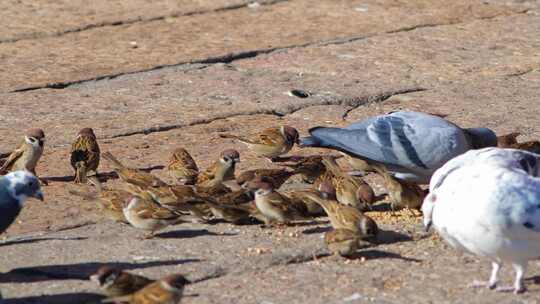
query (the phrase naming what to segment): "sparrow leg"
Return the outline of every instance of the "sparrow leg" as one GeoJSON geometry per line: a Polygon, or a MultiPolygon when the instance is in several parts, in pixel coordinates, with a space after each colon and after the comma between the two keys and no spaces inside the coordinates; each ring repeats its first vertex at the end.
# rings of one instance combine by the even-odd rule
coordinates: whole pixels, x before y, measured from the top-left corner
{"type": "Polygon", "coordinates": [[[154,231],[152,231],[148,233],[143,236],[143,239],[150,239],[154,238],[154,231]]]}

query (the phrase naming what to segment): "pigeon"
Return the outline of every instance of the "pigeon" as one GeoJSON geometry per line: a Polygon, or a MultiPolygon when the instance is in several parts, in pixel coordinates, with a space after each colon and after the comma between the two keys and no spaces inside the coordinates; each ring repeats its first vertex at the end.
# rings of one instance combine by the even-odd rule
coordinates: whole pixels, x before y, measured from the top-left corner
{"type": "Polygon", "coordinates": [[[33,197],[43,201],[44,197],[40,189],[40,183],[37,177],[27,171],[13,171],[4,176],[0,177],[0,234],[4,232],[14,221],[20,212],[26,199],[29,197],[33,197]]]}
{"type": "Polygon", "coordinates": [[[461,166],[449,173],[441,184],[425,198],[422,208],[426,230],[431,226],[453,247],[489,259],[492,264],[492,271],[488,283],[474,282],[473,287],[487,286],[491,289],[520,293],[526,290],[523,281],[524,274],[529,260],[540,258],[540,178],[530,175],[522,169],[478,161],[467,165],[461,166]],[[515,271],[515,280],[512,287],[497,287],[499,271],[504,263],[510,263],[515,271]]]}
{"type": "Polygon", "coordinates": [[[373,164],[383,164],[398,179],[421,184],[427,184],[434,172],[449,160],[472,149],[478,149],[497,145],[497,136],[492,130],[485,128],[477,128],[463,129],[440,117],[420,112],[400,111],[373,117],[352,124],[344,128],[316,127],[309,130],[311,136],[300,138],[300,147],[320,147],[334,149],[373,164]]]}
{"type": "Polygon", "coordinates": [[[540,155],[534,153],[516,149],[499,148],[495,147],[481,149],[469,151],[450,160],[434,173],[431,179],[430,184],[429,191],[432,192],[441,185],[449,174],[458,168],[476,163],[490,164],[502,167],[520,169],[532,176],[540,177],[540,155]]]}

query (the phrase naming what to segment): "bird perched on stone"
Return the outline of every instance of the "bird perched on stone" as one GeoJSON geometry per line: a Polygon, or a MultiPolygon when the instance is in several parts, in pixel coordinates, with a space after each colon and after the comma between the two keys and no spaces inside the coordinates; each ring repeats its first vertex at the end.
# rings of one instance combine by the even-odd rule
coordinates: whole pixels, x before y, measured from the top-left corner
{"type": "Polygon", "coordinates": [[[116,303],[139,304],[179,304],[182,298],[185,285],[192,283],[180,274],[173,274],[165,277],[146,286],[133,294],[121,297],[115,297],[103,300],[102,303],[116,303]]]}
{"type": "Polygon", "coordinates": [[[199,171],[198,167],[195,161],[186,149],[182,148],[176,148],[173,152],[169,160],[169,162],[166,168],[167,168],[169,174],[173,180],[178,182],[182,184],[191,185],[195,184],[197,182],[197,178],[199,171]]]}
{"type": "Polygon", "coordinates": [[[197,181],[197,186],[207,187],[211,187],[224,182],[224,181],[235,180],[235,171],[236,163],[240,162],[240,156],[239,152],[233,149],[228,149],[221,152],[219,159],[217,160],[209,167],[206,170],[199,174],[197,181]]]}
{"type": "Polygon", "coordinates": [[[328,216],[331,224],[334,229],[344,229],[356,232],[361,239],[372,240],[378,235],[378,227],[375,221],[369,217],[363,214],[356,208],[342,204],[336,201],[325,198],[320,195],[309,192],[304,196],[319,204],[324,209],[328,216]]]}
{"type": "Polygon", "coordinates": [[[486,128],[475,128],[463,129],[448,121],[439,117],[419,112],[398,111],[394,113],[369,118],[352,124],[344,128],[315,127],[309,130],[311,136],[300,139],[300,147],[319,147],[335,149],[366,161],[370,164],[379,163],[385,165],[392,174],[399,179],[417,183],[428,184],[432,174],[445,163],[449,160],[471,149],[477,149],[497,145],[497,139],[494,132],[486,128]]]}
{"type": "Polygon", "coordinates": [[[426,193],[416,184],[403,181],[393,177],[390,173],[383,165],[376,164],[372,166],[375,171],[383,177],[384,183],[389,195],[392,210],[394,211],[403,208],[420,210],[426,193]]]}
{"type": "Polygon", "coordinates": [[[100,158],[100,151],[95,134],[91,128],[82,128],[79,132],[71,148],[71,164],[75,172],[75,176],[74,183],[86,183],[87,180],[87,176],[96,176],[100,158]]]}
{"type": "Polygon", "coordinates": [[[14,221],[17,217],[22,209],[23,205],[27,198],[32,197],[43,201],[44,198],[40,188],[39,180],[32,174],[29,171],[13,171],[4,176],[0,177],[0,234],[4,232],[14,221]]]}
{"type": "Polygon", "coordinates": [[[294,221],[307,219],[307,211],[306,206],[302,204],[298,204],[276,191],[270,183],[264,182],[250,183],[250,189],[257,189],[255,192],[255,204],[257,208],[264,217],[265,224],[268,225],[275,223],[286,224],[294,221]]]}
{"type": "Polygon", "coordinates": [[[293,127],[284,125],[284,126],[275,127],[264,129],[259,133],[252,136],[246,136],[246,137],[229,134],[220,134],[220,137],[235,139],[247,145],[248,149],[249,149],[259,156],[266,157],[273,161],[278,157],[287,153],[291,150],[295,143],[298,143],[299,135],[298,131],[293,127]]]}
{"type": "Polygon", "coordinates": [[[168,185],[163,181],[150,173],[145,172],[140,170],[129,168],[125,166],[115,157],[108,151],[103,153],[102,157],[110,162],[114,170],[118,175],[121,180],[127,183],[132,184],[143,189],[150,187],[165,186],[168,185]]]}
{"type": "Polygon", "coordinates": [[[89,279],[97,284],[101,289],[104,294],[108,297],[118,297],[132,294],[155,281],[142,276],[123,271],[114,267],[104,266],[99,268],[95,274],[91,275],[89,279]]]}
{"type": "Polygon", "coordinates": [[[5,174],[9,172],[20,170],[26,170],[37,176],[35,168],[43,152],[45,140],[45,135],[42,129],[35,128],[27,131],[22,142],[17,149],[14,150],[8,157],[0,169],[0,174],[5,174]]]}
{"type": "MultiPolygon", "coordinates": [[[[492,270],[489,282],[480,284],[476,281],[472,286],[486,286],[492,289],[497,287],[499,270],[505,262],[512,265],[516,274],[512,290],[516,293],[525,292],[525,287],[523,281],[528,261],[540,257],[540,178],[532,176],[520,168],[507,167],[495,164],[478,161],[455,169],[447,174],[446,178],[426,197],[422,208],[424,215],[424,224],[428,230],[432,224],[443,238],[454,247],[488,259],[492,264],[492,270]]],[[[505,291],[509,289],[504,287],[497,290],[505,291]]]]}
{"type": "Polygon", "coordinates": [[[125,201],[123,210],[124,215],[127,220],[133,227],[144,230],[149,231],[145,238],[151,238],[154,236],[154,232],[164,228],[170,225],[173,225],[182,222],[181,215],[170,210],[170,209],[163,207],[151,200],[135,196],[125,201]]]}
{"type": "Polygon", "coordinates": [[[522,150],[510,149],[492,147],[482,149],[469,151],[449,161],[434,173],[430,182],[429,188],[429,192],[435,191],[444,181],[449,174],[461,167],[468,166],[477,163],[488,164],[496,166],[517,169],[522,171],[532,176],[539,177],[540,175],[540,155],[522,150]]]}
{"type": "Polygon", "coordinates": [[[342,171],[334,159],[327,157],[323,157],[322,161],[328,171],[332,173],[331,181],[335,189],[336,198],[340,203],[354,207],[360,210],[369,209],[374,200],[374,193],[371,187],[359,177],[353,177],[342,171]]]}
{"type": "Polygon", "coordinates": [[[335,229],[325,233],[324,238],[325,243],[328,249],[334,254],[346,257],[354,254],[358,250],[359,246],[360,239],[357,232],[345,229],[335,229]]]}

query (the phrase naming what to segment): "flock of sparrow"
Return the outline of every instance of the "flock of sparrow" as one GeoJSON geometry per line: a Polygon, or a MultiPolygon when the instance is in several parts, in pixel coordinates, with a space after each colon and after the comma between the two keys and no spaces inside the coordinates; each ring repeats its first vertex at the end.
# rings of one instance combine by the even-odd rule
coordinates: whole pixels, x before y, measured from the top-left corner
{"type": "MultiPolygon", "coordinates": [[[[217,160],[205,170],[201,170],[186,149],[178,148],[173,151],[166,169],[173,182],[168,183],[148,172],[127,167],[109,152],[101,153],[95,134],[91,128],[81,129],[71,147],[71,164],[75,173],[74,182],[80,184],[92,183],[97,191],[70,190],[70,193],[97,202],[101,212],[115,221],[126,223],[148,233],[143,237],[152,238],[155,232],[171,225],[189,222],[206,222],[217,219],[235,224],[261,223],[267,228],[310,220],[319,216],[327,216],[333,229],[325,233],[324,240],[327,247],[332,253],[343,256],[353,255],[359,248],[361,242],[375,241],[379,230],[375,221],[362,212],[371,209],[376,200],[373,189],[361,178],[371,171],[382,176],[392,211],[405,208],[420,210],[429,192],[418,185],[428,184],[436,172],[451,160],[470,150],[496,146],[537,151],[540,145],[536,142],[518,143],[516,139],[519,134],[513,133],[497,138],[494,132],[485,128],[463,129],[435,114],[400,111],[365,119],[344,128],[315,127],[309,130],[310,136],[301,138],[295,128],[288,126],[271,127],[251,136],[223,134],[219,136],[245,143],[251,152],[281,166],[274,169],[256,169],[236,173],[235,168],[240,159],[239,151],[229,149],[221,152],[217,160]],[[111,188],[101,184],[98,170],[100,159],[106,159],[123,183],[121,187],[111,188]],[[318,147],[336,150],[341,154],[284,157],[296,144],[302,147],[318,147]],[[298,190],[283,191],[279,188],[293,175],[298,175],[308,187],[298,190]],[[338,158],[345,158],[354,171],[344,171],[337,162],[338,158]]],[[[35,168],[43,151],[45,136],[42,129],[31,129],[25,134],[23,143],[7,157],[0,169],[0,204],[0,234],[14,222],[28,196],[44,200],[40,186],[47,182],[37,178],[35,168]]],[[[91,277],[102,289],[107,298],[103,303],[179,303],[188,280],[181,274],[170,275],[156,281],[109,267],[102,267],[91,277]]],[[[428,199],[435,202],[431,185],[428,199]]],[[[427,226],[432,225],[430,219],[425,221],[427,226]]],[[[438,187],[444,182],[439,179],[438,187]]]]}

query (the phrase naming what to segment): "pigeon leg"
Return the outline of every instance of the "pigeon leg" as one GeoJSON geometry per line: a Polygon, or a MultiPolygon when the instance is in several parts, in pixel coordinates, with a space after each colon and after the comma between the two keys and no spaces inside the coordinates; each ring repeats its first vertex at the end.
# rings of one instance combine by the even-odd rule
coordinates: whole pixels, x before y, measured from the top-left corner
{"type": "Polygon", "coordinates": [[[488,282],[482,281],[473,281],[469,286],[469,287],[476,288],[484,288],[486,287],[490,289],[495,289],[497,285],[498,279],[498,273],[501,268],[501,263],[499,262],[492,262],[492,270],[489,281],[488,282]]]}
{"type": "Polygon", "coordinates": [[[527,268],[527,262],[523,262],[525,263],[513,263],[513,267],[514,267],[516,273],[516,277],[515,279],[513,292],[516,294],[522,293],[526,291],[526,287],[524,286],[523,279],[525,273],[527,268]]]}

